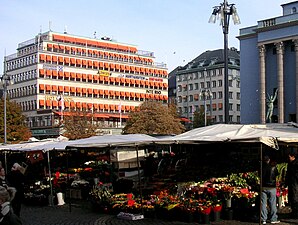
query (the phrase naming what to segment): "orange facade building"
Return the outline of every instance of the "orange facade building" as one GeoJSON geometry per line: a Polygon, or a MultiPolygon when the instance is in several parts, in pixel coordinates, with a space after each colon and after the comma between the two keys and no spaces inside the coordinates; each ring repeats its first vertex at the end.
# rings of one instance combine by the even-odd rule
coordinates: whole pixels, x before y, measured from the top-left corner
{"type": "Polygon", "coordinates": [[[69,115],[73,111],[86,111],[93,117],[93,121],[101,124],[104,129],[108,130],[123,127],[130,111],[136,110],[141,103],[148,100],[153,100],[167,102],[168,98],[168,75],[166,65],[155,61],[153,52],[138,50],[136,46],[113,41],[108,38],[96,39],[49,31],[38,35],[34,38],[18,45],[17,53],[5,57],[5,70],[10,79],[14,81],[12,85],[8,86],[8,97],[19,104],[27,118],[27,122],[34,136],[42,138],[59,135],[60,130],[59,125],[63,116],[69,115]]]}

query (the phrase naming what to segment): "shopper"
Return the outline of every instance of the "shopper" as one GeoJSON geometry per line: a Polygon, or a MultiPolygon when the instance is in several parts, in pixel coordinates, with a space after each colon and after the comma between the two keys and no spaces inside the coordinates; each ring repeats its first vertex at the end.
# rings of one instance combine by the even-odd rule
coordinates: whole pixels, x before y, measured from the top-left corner
{"type": "Polygon", "coordinates": [[[1,207],[0,220],[0,225],[21,225],[22,223],[19,217],[15,215],[12,209],[11,208],[10,203],[13,199],[15,197],[16,189],[12,187],[7,187],[7,188],[0,186],[0,203],[1,207]]]}
{"type": "Polygon", "coordinates": [[[20,217],[21,207],[24,197],[24,185],[25,177],[23,173],[21,171],[23,167],[17,163],[14,163],[9,174],[7,175],[7,179],[9,186],[14,187],[16,190],[17,191],[15,197],[11,202],[13,210],[16,215],[20,217]]]}
{"type": "Polygon", "coordinates": [[[288,162],[286,177],[285,182],[285,186],[289,187],[288,188],[288,197],[289,203],[291,207],[292,211],[291,215],[293,219],[298,219],[298,168],[297,153],[295,152],[288,154],[289,160],[289,164],[288,162]]]}
{"type": "Polygon", "coordinates": [[[5,169],[4,168],[0,168],[0,186],[7,187],[8,186],[7,183],[5,173],[5,169]]]}
{"type": "Polygon", "coordinates": [[[271,165],[269,156],[264,156],[263,160],[262,169],[262,183],[261,204],[261,216],[262,224],[266,224],[267,219],[269,219],[271,224],[275,224],[280,222],[280,221],[276,219],[278,218],[277,214],[276,193],[276,178],[278,174],[278,171],[276,167],[271,165]],[[270,213],[268,213],[268,209],[267,204],[268,204],[270,211],[270,213]]]}

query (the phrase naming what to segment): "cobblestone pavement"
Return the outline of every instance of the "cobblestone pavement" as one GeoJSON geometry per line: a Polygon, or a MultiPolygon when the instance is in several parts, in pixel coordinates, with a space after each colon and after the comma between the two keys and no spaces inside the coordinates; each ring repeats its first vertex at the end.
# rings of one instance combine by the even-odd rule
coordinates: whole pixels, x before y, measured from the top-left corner
{"type": "MultiPolygon", "coordinates": [[[[141,220],[131,221],[118,219],[115,215],[110,215],[97,213],[92,211],[87,205],[82,205],[76,204],[71,206],[71,207],[67,204],[62,206],[44,206],[40,207],[36,206],[22,206],[21,218],[23,222],[23,225],[120,225],[118,224],[125,225],[194,225],[199,223],[189,223],[174,221],[165,221],[156,219],[152,219],[146,218],[141,220]]],[[[217,222],[210,222],[210,224],[215,225],[248,225],[259,224],[259,222],[247,222],[232,220],[222,220],[217,222]]],[[[280,216],[281,221],[280,225],[287,225],[298,224],[298,220],[286,219],[285,214],[280,216]]]]}

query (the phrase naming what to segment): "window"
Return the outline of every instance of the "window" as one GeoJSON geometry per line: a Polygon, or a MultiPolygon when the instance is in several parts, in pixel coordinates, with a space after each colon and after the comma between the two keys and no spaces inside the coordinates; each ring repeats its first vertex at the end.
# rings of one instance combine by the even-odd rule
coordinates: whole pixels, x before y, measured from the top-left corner
{"type": "Polygon", "coordinates": [[[192,102],[193,100],[193,95],[189,95],[189,102],[192,102]]]}
{"type": "Polygon", "coordinates": [[[182,97],[180,96],[178,96],[178,103],[181,103],[182,101],[182,97]]]}
{"type": "Polygon", "coordinates": [[[237,92],[236,96],[237,95],[236,99],[237,97],[237,100],[240,100],[240,95],[241,97],[240,92],[237,92]]]}
{"type": "Polygon", "coordinates": [[[211,86],[211,85],[210,81],[207,81],[206,84],[207,88],[210,88],[211,86]]]}
{"type": "Polygon", "coordinates": [[[233,99],[233,92],[229,92],[229,99],[233,99]]]}
{"type": "Polygon", "coordinates": [[[240,80],[236,80],[236,87],[239,88],[240,88],[240,80]]]}
{"type": "Polygon", "coordinates": [[[198,72],[193,74],[194,76],[193,75],[194,79],[198,79],[198,72]]]}
{"type": "Polygon", "coordinates": [[[231,102],[229,105],[229,110],[232,111],[233,111],[233,104],[231,102]]]}
{"type": "Polygon", "coordinates": [[[233,87],[233,80],[229,80],[229,87],[233,87]]]}
{"type": "Polygon", "coordinates": [[[212,81],[212,88],[215,88],[216,86],[216,81],[212,81]]]}
{"type": "Polygon", "coordinates": [[[237,111],[240,111],[240,104],[237,104],[237,111]]]}
{"type": "Polygon", "coordinates": [[[190,91],[193,90],[193,84],[189,84],[189,89],[190,91]]]}
{"type": "Polygon", "coordinates": [[[292,7],[292,14],[298,13],[297,12],[297,11],[296,7],[292,7]]]}
{"type": "Polygon", "coordinates": [[[218,80],[218,87],[222,87],[223,84],[222,80],[218,80]]]}
{"type": "Polygon", "coordinates": [[[229,122],[232,122],[233,120],[233,116],[231,115],[229,115],[229,122]]]}
{"type": "Polygon", "coordinates": [[[223,98],[223,94],[220,90],[218,93],[218,99],[222,99],[223,98]]]}
{"type": "Polygon", "coordinates": [[[198,83],[193,84],[195,85],[195,88],[193,89],[198,90],[199,88],[199,87],[198,83]]]}
{"type": "Polygon", "coordinates": [[[205,88],[205,83],[203,82],[200,83],[200,87],[201,89],[205,88]]]}

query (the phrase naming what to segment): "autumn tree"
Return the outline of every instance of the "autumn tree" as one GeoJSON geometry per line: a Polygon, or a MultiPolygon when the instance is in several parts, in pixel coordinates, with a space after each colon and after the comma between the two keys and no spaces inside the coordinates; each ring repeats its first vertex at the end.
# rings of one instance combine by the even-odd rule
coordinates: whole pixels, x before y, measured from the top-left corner
{"type": "MultiPolygon", "coordinates": [[[[26,117],[22,114],[22,109],[16,102],[8,100],[6,102],[6,125],[7,143],[18,143],[22,141],[27,141],[32,135],[30,129],[26,126],[25,121],[26,117]]],[[[4,110],[4,99],[2,98],[0,102],[0,110],[1,108],[0,115],[0,142],[4,142],[4,110]]]]}
{"type": "Polygon", "coordinates": [[[204,108],[200,107],[199,110],[199,112],[195,111],[197,112],[194,112],[193,117],[194,118],[193,121],[193,128],[203,127],[205,124],[205,115],[204,108]]]}
{"type": "Polygon", "coordinates": [[[130,133],[128,134],[137,133],[146,134],[153,135],[151,134],[158,135],[164,135],[179,134],[185,131],[185,127],[180,123],[180,119],[177,114],[176,107],[172,105],[167,105],[160,102],[154,101],[146,101],[139,106],[136,111],[130,113],[129,118],[126,125],[123,130],[123,133],[130,133]]]}
{"type": "Polygon", "coordinates": [[[92,114],[87,112],[88,111],[70,111],[72,112],[65,113],[62,126],[63,128],[63,135],[71,140],[86,138],[93,136],[95,136],[97,132],[100,127],[97,123],[93,122],[92,114]]]}

